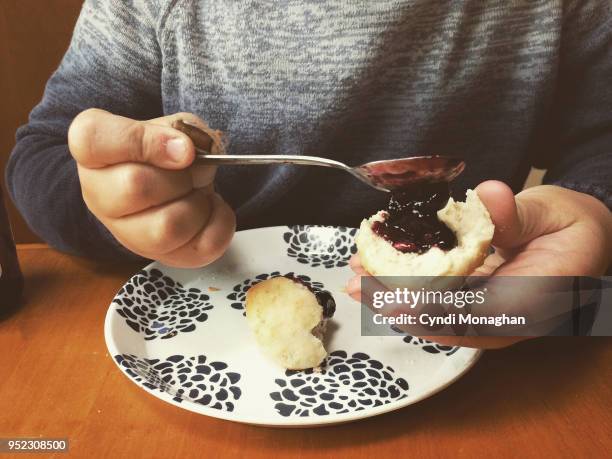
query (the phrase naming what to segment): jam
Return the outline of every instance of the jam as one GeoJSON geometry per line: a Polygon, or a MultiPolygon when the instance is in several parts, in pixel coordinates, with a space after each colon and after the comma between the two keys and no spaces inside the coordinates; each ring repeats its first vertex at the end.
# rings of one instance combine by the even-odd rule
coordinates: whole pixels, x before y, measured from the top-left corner
{"type": "Polygon", "coordinates": [[[310,284],[299,278],[290,274],[286,274],[288,275],[282,276],[291,280],[304,286],[314,293],[316,298],[318,302],[321,306],[323,310],[323,318],[326,319],[333,317],[336,309],[335,301],[331,293],[325,290],[315,288],[310,284]]]}
{"type": "Polygon", "coordinates": [[[437,212],[445,206],[450,196],[448,183],[430,183],[415,185],[395,191],[392,195],[388,206],[387,215],[384,221],[373,223],[372,230],[378,235],[391,243],[396,250],[405,253],[423,254],[433,247],[437,247],[443,250],[450,250],[457,245],[456,236],[447,226],[438,219],[437,212]]]}
{"type": "Polygon", "coordinates": [[[314,293],[317,299],[318,303],[322,306],[323,310],[323,317],[326,319],[332,318],[335,312],[336,308],[335,301],[332,296],[330,292],[323,290],[313,290],[314,293]]]}

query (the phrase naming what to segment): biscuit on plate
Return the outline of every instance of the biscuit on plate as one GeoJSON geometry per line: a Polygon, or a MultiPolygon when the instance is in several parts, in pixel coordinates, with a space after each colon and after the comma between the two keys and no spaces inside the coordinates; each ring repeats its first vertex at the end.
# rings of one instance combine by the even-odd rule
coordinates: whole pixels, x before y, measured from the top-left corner
{"type": "Polygon", "coordinates": [[[246,295],[246,318],[257,343],[264,354],[286,369],[298,370],[317,367],[321,364],[327,355],[322,341],[328,320],[332,317],[335,311],[335,303],[330,293],[322,290],[313,290],[296,277],[276,277],[261,282],[250,288],[246,295]]]}

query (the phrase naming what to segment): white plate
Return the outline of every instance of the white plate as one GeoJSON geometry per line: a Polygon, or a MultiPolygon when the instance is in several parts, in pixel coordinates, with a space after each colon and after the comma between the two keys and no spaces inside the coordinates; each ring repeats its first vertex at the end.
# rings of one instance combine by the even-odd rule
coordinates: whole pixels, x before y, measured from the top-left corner
{"type": "Polygon", "coordinates": [[[359,305],[344,293],[345,282],[352,276],[347,261],[354,249],[353,243],[354,229],[327,227],[297,226],[264,228],[239,232],[224,257],[210,266],[199,270],[180,270],[153,263],[130,279],[116,296],[107,313],[105,324],[105,339],[110,352],[121,371],[137,385],[154,396],[183,409],[227,420],[272,426],[311,426],[352,421],[402,408],[438,392],[460,377],[476,362],[480,353],[474,349],[440,346],[417,338],[399,336],[375,337],[361,336],[359,305]],[[336,313],[329,329],[327,364],[321,373],[286,371],[267,360],[255,345],[244,316],[244,294],[253,283],[268,277],[292,272],[307,281],[317,282],[332,293],[337,303],[336,313]]]}

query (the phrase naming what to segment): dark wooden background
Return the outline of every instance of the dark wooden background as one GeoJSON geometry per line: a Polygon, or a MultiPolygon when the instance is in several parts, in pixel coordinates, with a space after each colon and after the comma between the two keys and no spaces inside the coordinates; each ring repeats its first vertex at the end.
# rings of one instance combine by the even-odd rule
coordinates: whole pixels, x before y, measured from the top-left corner
{"type": "Polygon", "coordinates": [[[41,99],[46,81],[58,65],[69,43],[74,25],[82,4],[82,0],[0,0],[0,92],[2,99],[0,106],[0,168],[3,191],[17,242],[34,242],[38,240],[27,227],[6,194],[4,186],[4,170],[7,159],[14,145],[14,137],[16,129],[27,121],[29,112],[41,99]]]}

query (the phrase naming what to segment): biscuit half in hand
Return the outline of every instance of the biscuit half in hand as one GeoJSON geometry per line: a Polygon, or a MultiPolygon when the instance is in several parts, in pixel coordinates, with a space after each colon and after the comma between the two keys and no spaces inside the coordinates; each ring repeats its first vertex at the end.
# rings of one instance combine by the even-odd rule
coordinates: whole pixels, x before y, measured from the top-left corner
{"type": "Polygon", "coordinates": [[[440,192],[436,199],[427,196],[420,196],[416,203],[408,201],[393,205],[395,198],[392,198],[389,211],[380,211],[368,219],[363,220],[356,238],[356,242],[361,262],[365,270],[374,276],[466,276],[482,265],[488,253],[494,230],[494,226],[487,210],[475,191],[467,190],[466,202],[457,202],[440,192]],[[397,224],[393,231],[379,231],[398,206],[402,210],[393,215],[397,224]],[[434,236],[427,245],[428,230],[433,227],[434,236]],[[447,232],[450,236],[436,239],[438,234],[447,232]],[[392,240],[398,234],[405,239],[400,242],[392,240]],[[410,247],[410,238],[414,233],[415,247],[410,247]],[[435,207],[435,199],[441,204],[435,207]],[[421,227],[419,222],[424,222],[421,227]]]}
{"type": "Polygon", "coordinates": [[[246,296],[246,315],[248,323],[257,343],[265,355],[286,369],[298,370],[317,367],[322,363],[327,354],[322,341],[325,331],[327,320],[332,317],[335,311],[335,302],[329,292],[313,290],[296,278],[286,277],[277,277],[260,282],[249,289],[246,296]]]}

